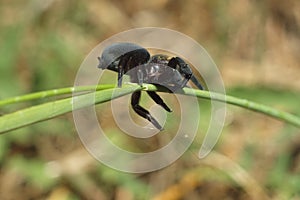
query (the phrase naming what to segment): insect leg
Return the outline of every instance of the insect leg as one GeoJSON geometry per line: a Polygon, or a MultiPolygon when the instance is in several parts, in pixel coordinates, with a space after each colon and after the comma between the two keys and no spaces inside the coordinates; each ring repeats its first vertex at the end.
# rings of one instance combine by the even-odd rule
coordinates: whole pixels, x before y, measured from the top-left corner
{"type": "Polygon", "coordinates": [[[160,126],[160,125],[155,118],[153,118],[149,112],[144,108],[139,105],[140,95],[141,97],[141,91],[136,91],[138,92],[134,92],[131,97],[131,104],[133,109],[137,114],[151,122],[157,129],[162,130],[164,129],[160,126]]]}
{"type": "Polygon", "coordinates": [[[119,88],[122,87],[122,80],[124,72],[124,69],[122,65],[120,65],[118,71],[118,86],[119,88]]]}
{"type": "Polygon", "coordinates": [[[141,69],[138,69],[137,75],[138,79],[138,84],[141,85],[143,84],[143,80],[144,78],[143,73],[141,69]]]}
{"type": "Polygon", "coordinates": [[[180,58],[178,57],[174,57],[169,61],[168,65],[173,68],[178,70],[182,75],[185,79],[182,84],[181,87],[183,88],[190,79],[200,90],[203,90],[203,88],[199,81],[196,78],[193,74],[191,67],[180,58]]]}
{"type": "Polygon", "coordinates": [[[148,95],[158,104],[163,107],[166,111],[171,112],[173,111],[167,106],[163,100],[156,92],[152,91],[147,91],[148,95]]]}
{"type": "Polygon", "coordinates": [[[118,87],[121,87],[122,86],[122,82],[123,76],[125,72],[125,68],[128,63],[128,58],[129,60],[128,56],[123,56],[125,57],[121,58],[119,63],[118,70],[118,87]]]}
{"type": "Polygon", "coordinates": [[[192,75],[190,80],[201,90],[203,90],[203,88],[201,84],[199,82],[194,75],[192,75]]]}

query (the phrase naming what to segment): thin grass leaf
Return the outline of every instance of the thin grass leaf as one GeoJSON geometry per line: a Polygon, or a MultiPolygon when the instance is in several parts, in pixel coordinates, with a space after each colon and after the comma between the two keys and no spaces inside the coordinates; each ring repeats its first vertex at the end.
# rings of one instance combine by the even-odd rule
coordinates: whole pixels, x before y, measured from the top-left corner
{"type": "Polygon", "coordinates": [[[0,101],[0,107],[2,107],[11,104],[19,103],[27,101],[38,100],[36,99],[41,99],[49,97],[58,96],[62,95],[82,92],[86,92],[97,91],[112,88],[116,86],[112,85],[96,85],[98,86],[92,85],[94,86],[87,86],[71,87],[56,89],[49,90],[38,92],[28,94],[5,99],[0,101]]]}
{"type": "MultiPolygon", "coordinates": [[[[170,92],[164,88],[149,84],[144,84],[142,88],[136,84],[124,84],[122,88],[113,88],[113,85],[86,86],[75,88],[66,88],[55,90],[46,91],[46,93],[42,92],[30,94],[1,101],[0,105],[7,105],[10,103],[16,103],[35,99],[64,94],[70,94],[74,92],[89,92],[91,93],[79,95],[75,97],[77,102],[76,108],[73,107],[73,98],[68,98],[39,105],[28,108],[0,117],[0,133],[3,133],[35,123],[53,118],[60,115],[70,112],[75,109],[77,109],[108,101],[113,99],[133,92],[139,90],[149,91],[170,92]],[[95,95],[95,102],[90,102],[91,95],[95,95]],[[101,91],[91,92],[96,89],[101,91]],[[114,96],[112,97],[113,92],[114,96]]],[[[295,126],[300,127],[300,119],[298,116],[285,112],[277,110],[271,107],[244,99],[237,98],[229,95],[224,96],[223,94],[188,88],[184,88],[178,93],[185,95],[195,96],[200,98],[223,102],[252,110],[286,122],[295,126]]]]}
{"type": "Polygon", "coordinates": [[[1,117],[0,118],[0,133],[4,133],[13,130],[32,124],[50,119],[72,111],[78,109],[112,100],[112,99],[129,94],[137,90],[142,89],[140,86],[130,86],[132,87],[115,88],[111,89],[107,89],[99,91],[68,98],[47,103],[20,110],[13,113],[7,114],[1,117]],[[75,108],[73,103],[75,99],[78,103],[77,102],[75,108]],[[91,99],[94,99],[94,102],[91,102],[91,99]]]}
{"type": "MultiPolygon", "coordinates": [[[[207,99],[211,100],[218,101],[234,105],[258,112],[272,117],[288,123],[298,127],[300,127],[300,117],[283,111],[281,111],[265,105],[250,101],[246,99],[242,99],[235,97],[218,93],[210,92],[202,90],[198,90],[190,88],[183,88],[181,92],[179,92],[185,95],[195,96],[199,98],[207,99]]],[[[165,89],[158,87],[154,85],[146,84],[144,90],[153,91],[165,91],[165,89]]]]}

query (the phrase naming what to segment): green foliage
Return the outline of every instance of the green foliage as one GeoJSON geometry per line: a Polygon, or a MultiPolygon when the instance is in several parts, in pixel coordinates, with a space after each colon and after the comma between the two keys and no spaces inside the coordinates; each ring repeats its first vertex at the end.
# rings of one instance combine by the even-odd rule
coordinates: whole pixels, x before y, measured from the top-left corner
{"type": "Polygon", "coordinates": [[[132,174],[124,173],[110,168],[105,166],[101,166],[98,171],[98,176],[100,180],[104,181],[110,185],[113,186],[120,185],[118,186],[124,187],[131,191],[137,199],[143,199],[147,198],[147,189],[148,191],[147,184],[146,184],[140,180],[136,179],[136,175],[132,174]]]}
{"type": "Polygon", "coordinates": [[[45,164],[46,163],[39,159],[30,159],[20,156],[14,156],[14,158],[10,160],[10,161],[7,166],[8,167],[13,171],[16,173],[20,174],[20,175],[24,180],[24,181],[34,185],[36,187],[40,187],[44,189],[49,189],[55,183],[55,179],[54,179],[50,176],[47,173],[45,165],[45,164]]]}
{"type": "Polygon", "coordinates": [[[0,31],[0,41],[1,45],[0,52],[1,57],[0,62],[0,74],[5,74],[5,76],[1,76],[0,80],[1,90],[1,98],[12,96],[17,94],[20,93],[19,86],[20,86],[18,82],[16,81],[11,81],[13,78],[13,80],[17,80],[17,76],[15,72],[17,70],[16,67],[18,60],[19,53],[21,52],[20,45],[22,32],[22,28],[17,26],[16,27],[12,26],[11,27],[7,27],[4,31],[0,31]]]}

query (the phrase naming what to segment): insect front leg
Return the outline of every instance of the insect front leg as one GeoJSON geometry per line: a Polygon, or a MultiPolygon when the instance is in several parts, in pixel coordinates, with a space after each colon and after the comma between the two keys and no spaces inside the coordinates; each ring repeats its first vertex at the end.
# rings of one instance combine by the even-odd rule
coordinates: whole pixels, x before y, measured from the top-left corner
{"type": "Polygon", "coordinates": [[[144,84],[143,83],[144,76],[142,70],[140,69],[139,68],[137,72],[138,84],[140,85],[144,84]]]}
{"type": "Polygon", "coordinates": [[[124,67],[121,65],[119,65],[118,72],[118,86],[119,88],[122,87],[122,80],[124,72],[124,67]]]}

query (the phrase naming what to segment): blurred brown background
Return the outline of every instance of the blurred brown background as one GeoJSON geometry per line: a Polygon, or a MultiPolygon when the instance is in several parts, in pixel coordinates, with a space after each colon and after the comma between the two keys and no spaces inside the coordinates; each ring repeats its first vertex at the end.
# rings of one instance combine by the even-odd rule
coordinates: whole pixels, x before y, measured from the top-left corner
{"type": "MultiPolygon", "coordinates": [[[[132,28],[152,26],[174,29],[195,39],[208,51],[220,69],[228,94],[249,99],[300,115],[299,103],[300,99],[300,1],[294,0],[281,1],[277,0],[236,0],[213,1],[203,0],[180,1],[164,0],[140,1],[136,0],[120,1],[92,0],[88,1],[74,0],[34,0],[28,1],[0,0],[0,71],[1,99],[12,96],[49,89],[72,86],[78,68],[85,57],[94,46],[112,35],[132,28]]],[[[194,155],[189,152],[170,167],[156,172],[144,174],[128,174],[116,171],[104,166],[89,155],[81,144],[74,127],[71,114],[5,134],[0,136],[0,199],[119,199],[123,200],[140,199],[300,199],[300,146],[299,129],[262,115],[228,105],[228,115],[225,128],[214,152],[199,162],[194,155]]],[[[27,104],[14,107],[0,108],[3,114],[31,104],[27,104]]],[[[190,149],[197,151],[201,144],[201,136],[190,149]]],[[[200,122],[200,127],[206,128],[205,122],[200,122]]],[[[99,107],[100,111],[106,113],[106,109],[99,107]]],[[[204,111],[206,105],[203,101],[204,111]]]]}

